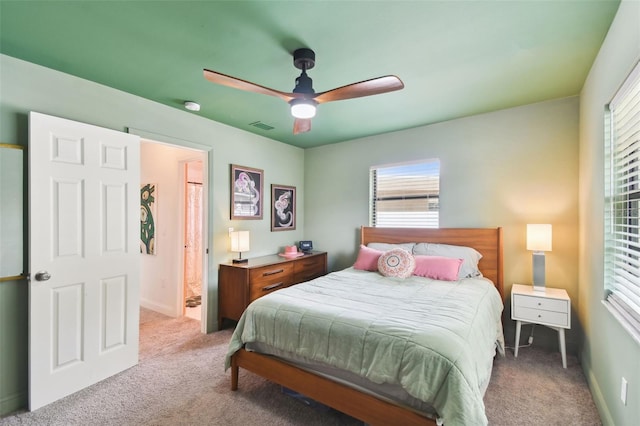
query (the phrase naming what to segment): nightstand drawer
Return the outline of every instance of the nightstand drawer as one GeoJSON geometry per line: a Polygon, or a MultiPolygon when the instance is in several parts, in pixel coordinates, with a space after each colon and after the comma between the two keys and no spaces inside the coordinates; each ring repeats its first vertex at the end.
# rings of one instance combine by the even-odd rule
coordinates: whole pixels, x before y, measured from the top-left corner
{"type": "Polygon", "coordinates": [[[514,309],[521,307],[534,309],[548,311],[552,311],[567,314],[568,312],[568,302],[565,300],[554,299],[542,297],[519,295],[513,295],[514,309]]]}
{"type": "Polygon", "coordinates": [[[568,327],[569,321],[568,313],[557,312],[519,306],[514,306],[513,318],[527,322],[542,323],[560,327],[568,327]]]}

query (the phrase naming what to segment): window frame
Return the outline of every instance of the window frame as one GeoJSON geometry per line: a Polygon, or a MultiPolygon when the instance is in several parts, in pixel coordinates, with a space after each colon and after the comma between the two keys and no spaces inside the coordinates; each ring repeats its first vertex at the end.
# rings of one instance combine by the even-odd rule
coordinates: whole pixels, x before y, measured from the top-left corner
{"type": "Polygon", "coordinates": [[[373,227],[439,228],[440,222],[440,159],[432,158],[396,163],[392,163],[373,166],[370,169],[369,225],[373,227]],[[381,213],[385,212],[385,205],[387,210],[392,202],[397,206],[404,204],[404,209],[396,211],[386,210],[386,217],[381,218],[381,213]],[[419,205],[421,199],[426,201],[426,209],[419,205]],[[407,188],[405,193],[397,190],[399,186],[407,188]],[[407,179],[406,186],[402,184],[402,179],[407,179]],[[395,180],[392,175],[397,175],[395,180]],[[386,182],[383,186],[380,182],[386,182]],[[390,195],[391,191],[396,193],[390,195]]]}
{"type": "Polygon", "coordinates": [[[604,296],[602,303],[629,333],[636,342],[640,344],[640,62],[638,62],[605,109],[605,158],[604,165],[605,185],[604,204],[605,208],[604,221],[604,296]]]}

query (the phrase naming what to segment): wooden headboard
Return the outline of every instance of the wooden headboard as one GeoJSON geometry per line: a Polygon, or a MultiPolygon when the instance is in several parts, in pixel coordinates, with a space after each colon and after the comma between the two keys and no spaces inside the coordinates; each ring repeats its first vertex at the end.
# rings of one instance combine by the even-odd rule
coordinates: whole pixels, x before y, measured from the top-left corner
{"type": "Polygon", "coordinates": [[[503,261],[502,228],[441,228],[437,229],[423,228],[379,228],[362,226],[361,231],[361,242],[364,246],[372,242],[399,243],[414,242],[428,242],[472,247],[483,255],[478,266],[484,277],[490,279],[495,285],[504,301],[503,287],[503,261]]]}

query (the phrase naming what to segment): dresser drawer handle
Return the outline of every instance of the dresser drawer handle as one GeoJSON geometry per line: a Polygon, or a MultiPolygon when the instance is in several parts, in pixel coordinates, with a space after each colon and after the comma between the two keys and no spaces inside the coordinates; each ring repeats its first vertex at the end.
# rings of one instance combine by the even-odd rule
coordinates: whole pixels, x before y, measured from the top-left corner
{"type": "Polygon", "coordinates": [[[266,286],[261,289],[264,291],[268,291],[281,286],[285,283],[282,282],[278,282],[280,283],[271,284],[273,285],[266,286]]]}
{"type": "Polygon", "coordinates": [[[284,269],[280,269],[278,270],[271,271],[265,272],[264,271],[263,276],[268,276],[278,274],[284,272],[284,269]]]}

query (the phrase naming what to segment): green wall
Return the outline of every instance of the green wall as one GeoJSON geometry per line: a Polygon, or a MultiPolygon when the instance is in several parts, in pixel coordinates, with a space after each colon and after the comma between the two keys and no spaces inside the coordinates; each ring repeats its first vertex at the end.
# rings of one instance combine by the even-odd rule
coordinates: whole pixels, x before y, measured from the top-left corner
{"type": "Polygon", "coordinates": [[[26,404],[26,386],[28,362],[27,355],[27,306],[28,290],[26,281],[12,281],[0,282],[0,415],[7,413],[21,407],[26,404]]]}
{"type": "MultiPolygon", "coordinates": [[[[0,142],[28,146],[28,111],[35,111],[121,131],[135,129],[134,133],[160,141],[191,147],[195,145],[209,151],[210,170],[209,229],[210,254],[208,258],[208,330],[217,330],[217,265],[232,258],[232,254],[228,252],[228,227],[251,231],[251,251],[245,254],[250,257],[274,253],[303,238],[304,220],[304,150],[202,118],[192,113],[175,109],[97,84],[0,54],[0,142]],[[265,209],[269,206],[271,183],[297,186],[298,193],[297,229],[290,232],[270,232],[270,211],[266,211],[262,220],[229,221],[230,163],[264,169],[265,209]]],[[[0,282],[0,415],[26,405],[27,375],[27,323],[28,295],[26,282],[0,282]]]]}
{"type": "MultiPolygon", "coordinates": [[[[572,329],[566,334],[569,353],[577,353],[581,327],[576,319],[578,296],[577,252],[578,124],[578,98],[573,97],[529,105],[412,129],[305,150],[306,212],[306,235],[314,240],[314,245],[331,253],[331,269],[340,269],[351,265],[355,259],[359,227],[368,223],[369,168],[374,165],[428,158],[439,158],[441,162],[440,227],[504,227],[504,262],[505,296],[508,300],[512,283],[531,283],[531,253],[525,250],[526,223],[551,223],[553,227],[553,250],[546,255],[547,286],[566,289],[573,302],[572,329]]],[[[536,343],[557,349],[557,333],[544,327],[536,327],[534,339],[536,343]]],[[[510,303],[506,300],[504,319],[507,343],[514,341],[514,326],[510,318],[510,303]]],[[[525,328],[522,339],[529,337],[525,328]]]]}
{"type": "Polygon", "coordinates": [[[579,285],[580,303],[579,316],[584,328],[584,343],[581,354],[583,368],[605,425],[637,425],[640,419],[640,342],[635,341],[601,303],[604,295],[603,282],[604,271],[603,267],[604,163],[604,125],[603,118],[606,105],[640,58],[640,1],[622,1],[608,34],[594,63],[581,93],[580,114],[580,219],[579,285]],[[622,376],[628,380],[627,406],[623,404],[620,398],[622,376]]]}

